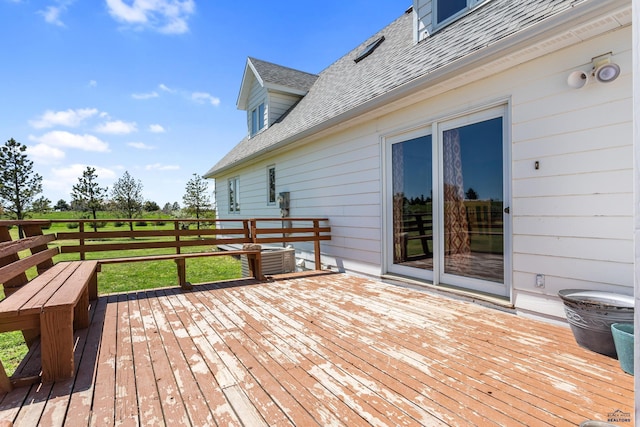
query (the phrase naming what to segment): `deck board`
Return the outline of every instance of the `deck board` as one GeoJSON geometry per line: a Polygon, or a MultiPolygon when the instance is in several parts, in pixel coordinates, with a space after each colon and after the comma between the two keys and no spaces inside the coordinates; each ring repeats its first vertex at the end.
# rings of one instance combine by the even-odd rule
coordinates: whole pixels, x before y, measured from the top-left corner
{"type": "Polygon", "coordinates": [[[473,303],[342,274],[281,276],[268,283],[244,280],[198,285],[192,291],[170,288],[101,297],[91,308],[91,327],[76,332],[76,376],[71,380],[21,387],[0,396],[0,419],[15,421],[15,425],[80,426],[144,425],[149,426],[294,426],[328,425],[485,426],[575,426],[588,419],[606,420],[615,411],[633,416],[633,377],[622,372],[617,361],[578,347],[569,328],[520,317],[473,303]]]}

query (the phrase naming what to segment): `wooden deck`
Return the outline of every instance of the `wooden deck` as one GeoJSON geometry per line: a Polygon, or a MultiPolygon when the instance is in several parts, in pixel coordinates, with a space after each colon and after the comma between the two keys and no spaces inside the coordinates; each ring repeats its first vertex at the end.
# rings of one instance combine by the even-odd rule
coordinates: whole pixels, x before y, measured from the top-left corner
{"type": "Polygon", "coordinates": [[[341,274],[328,274],[277,280],[273,282],[238,281],[196,286],[192,291],[165,289],[101,297],[93,311],[91,328],[77,335],[77,376],[70,381],[22,387],[0,397],[0,420],[12,420],[16,426],[155,425],[178,426],[346,425],[433,425],[576,426],[588,419],[605,420],[618,416],[617,425],[632,426],[633,402],[633,377],[622,372],[617,361],[577,347],[570,330],[465,302],[341,274]]]}

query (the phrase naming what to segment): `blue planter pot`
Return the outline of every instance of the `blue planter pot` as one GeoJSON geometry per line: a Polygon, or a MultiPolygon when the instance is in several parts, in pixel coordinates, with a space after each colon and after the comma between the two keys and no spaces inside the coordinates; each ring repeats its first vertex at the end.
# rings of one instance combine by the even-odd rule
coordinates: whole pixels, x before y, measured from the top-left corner
{"type": "Polygon", "coordinates": [[[614,342],[621,368],[625,372],[632,375],[634,374],[634,325],[631,323],[614,323],[611,327],[614,342]]]}

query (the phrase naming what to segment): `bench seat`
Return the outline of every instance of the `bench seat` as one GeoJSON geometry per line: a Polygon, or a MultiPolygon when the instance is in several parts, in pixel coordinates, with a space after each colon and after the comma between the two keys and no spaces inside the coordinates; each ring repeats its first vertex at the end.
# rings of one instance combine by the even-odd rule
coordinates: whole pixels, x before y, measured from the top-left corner
{"type": "MultiPolygon", "coordinates": [[[[39,333],[41,338],[42,368],[42,381],[53,381],[71,377],[74,371],[73,342],[73,329],[87,328],[89,324],[89,300],[97,299],[97,261],[75,261],[58,263],[24,285],[0,302],[0,332],[17,331],[35,331],[34,336],[39,333]]],[[[0,389],[10,391],[11,385],[3,370],[0,374],[0,389]]]]}

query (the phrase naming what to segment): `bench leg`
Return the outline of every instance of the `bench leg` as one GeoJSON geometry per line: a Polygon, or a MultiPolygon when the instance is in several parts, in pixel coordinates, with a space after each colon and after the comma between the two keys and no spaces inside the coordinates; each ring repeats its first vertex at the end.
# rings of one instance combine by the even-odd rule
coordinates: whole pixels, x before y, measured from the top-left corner
{"type": "Polygon", "coordinates": [[[179,286],[185,290],[190,290],[194,288],[190,283],[186,281],[186,259],[182,258],[175,259],[177,267],[179,286]]]}
{"type": "Polygon", "coordinates": [[[88,283],[89,296],[89,300],[93,301],[98,299],[97,273],[99,271],[94,271],[88,283]]]}
{"type": "Polygon", "coordinates": [[[36,343],[40,335],[40,330],[36,329],[29,329],[25,330],[22,330],[23,337],[28,348],[31,348],[34,343],[36,343]]]}
{"type": "Polygon", "coordinates": [[[88,328],[90,323],[89,312],[89,303],[90,295],[89,289],[85,288],[74,310],[74,325],[73,323],[74,330],[88,328]]]}
{"type": "Polygon", "coordinates": [[[257,253],[253,254],[247,254],[247,262],[251,276],[258,280],[263,280],[262,274],[261,265],[262,264],[261,259],[261,253],[257,253]]]}
{"type": "Polygon", "coordinates": [[[41,345],[43,382],[49,382],[69,378],[73,376],[74,370],[74,352],[73,319],[73,309],[70,307],[66,309],[54,310],[46,310],[41,313],[41,345]]]}
{"type": "Polygon", "coordinates": [[[7,375],[3,365],[0,362],[0,393],[7,393],[13,389],[13,387],[10,380],[7,375]]]}

